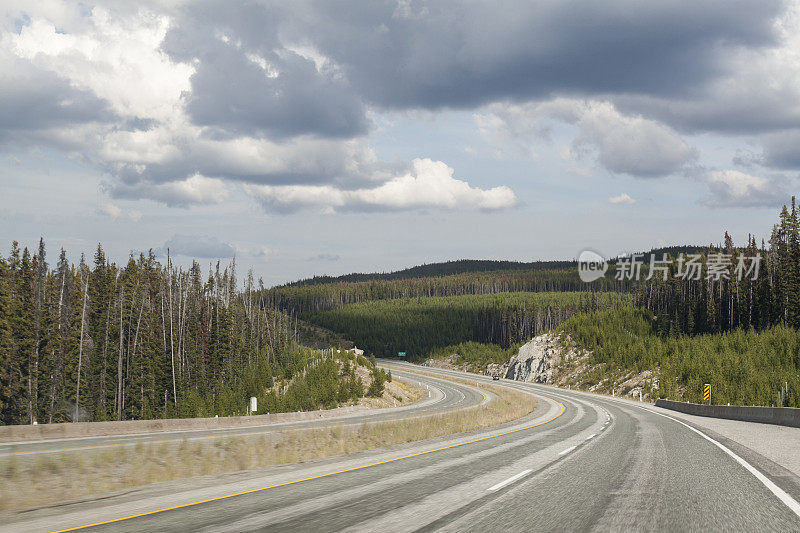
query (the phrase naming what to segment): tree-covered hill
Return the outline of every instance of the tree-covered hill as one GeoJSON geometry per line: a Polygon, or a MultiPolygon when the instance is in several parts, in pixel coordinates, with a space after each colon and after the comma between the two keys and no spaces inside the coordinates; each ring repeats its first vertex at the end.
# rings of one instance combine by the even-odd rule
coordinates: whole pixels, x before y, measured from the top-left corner
{"type": "MultiPolygon", "coordinates": [[[[249,396],[259,397],[261,410],[275,412],[328,407],[363,396],[369,383],[361,383],[354,373],[355,359],[300,346],[296,322],[267,306],[250,272],[240,288],[234,264],[204,274],[196,261],[188,271],[159,263],[152,253],[131,258],[122,266],[110,261],[99,245],[90,266],[84,259],[77,265],[69,264],[62,249],[53,269],[48,265],[44,241],[37,251],[21,250],[15,242],[7,259],[0,256],[0,424],[86,420],[114,420],[244,414],[249,396]]],[[[361,364],[370,366],[374,375],[379,372],[362,357],[361,364]]]]}
{"type": "Polygon", "coordinates": [[[386,273],[354,273],[337,276],[318,276],[290,283],[285,286],[324,284],[340,282],[357,282],[383,280],[395,280],[428,277],[438,277],[477,272],[516,270],[544,270],[568,268],[574,268],[575,261],[545,261],[525,262],[501,260],[483,260],[461,259],[452,261],[424,264],[386,273]]]}
{"type": "MultiPolygon", "coordinates": [[[[616,280],[614,268],[620,258],[609,258],[611,267],[603,278],[588,284],[580,280],[576,261],[543,261],[529,262],[482,260],[463,260],[426,264],[388,273],[357,273],[340,276],[319,276],[264,290],[264,297],[270,305],[294,316],[305,313],[333,309],[353,303],[376,300],[400,298],[486,294],[512,292],[572,292],[579,291],[600,292],[604,291],[623,292],[633,290],[637,284],[629,279],[616,280]]],[[[681,245],[653,249],[639,254],[646,274],[651,255],[660,259],[665,252],[673,257],[680,253],[698,253],[708,248],[694,245],[681,245]]]]}
{"type": "Polygon", "coordinates": [[[611,307],[627,306],[630,299],[627,295],[614,293],[571,293],[541,292],[537,293],[513,293],[379,300],[363,302],[312,314],[307,317],[309,321],[342,333],[362,347],[379,356],[391,356],[404,351],[411,360],[423,360],[430,350],[467,341],[493,343],[506,348],[512,344],[526,340],[539,333],[555,327],[576,313],[611,307]]]}
{"type": "Polygon", "coordinates": [[[702,404],[703,383],[711,383],[714,403],[741,405],[775,405],[800,407],[800,331],[779,325],[760,331],[738,329],[724,333],[689,335],[678,334],[666,335],[659,331],[654,315],[644,309],[628,308],[600,311],[572,317],[558,328],[580,346],[590,351],[591,375],[587,378],[594,383],[624,375],[628,372],[640,373],[648,370],[658,377],[657,396],[702,404]]]}
{"type": "Polygon", "coordinates": [[[328,310],[336,309],[349,304],[380,300],[494,294],[514,292],[616,292],[632,290],[633,285],[629,280],[618,281],[609,276],[589,284],[580,281],[576,267],[567,268],[532,270],[511,270],[472,272],[445,276],[390,280],[378,280],[358,282],[342,282],[278,287],[264,291],[264,297],[270,306],[281,310],[293,316],[328,310]]]}

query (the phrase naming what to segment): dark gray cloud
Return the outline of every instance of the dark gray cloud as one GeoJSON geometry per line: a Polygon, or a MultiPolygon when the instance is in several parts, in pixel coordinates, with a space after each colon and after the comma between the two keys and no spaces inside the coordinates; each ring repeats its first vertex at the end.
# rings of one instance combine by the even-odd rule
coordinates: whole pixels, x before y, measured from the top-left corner
{"type": "MultiPolygon", "coordinates": [[[[364,139],[370,128],[367,110],[468,109],[490,104],[529,104],[559,100],[608,102],[618,114],[613,124],[600,115],[593,122],[579,114],[569,122],[580,130],[572,149],[591,153],[601,166],[616,174],[655,177],[678,173],[697,162],[699,154],[677,133],[713,131],[762,134],[780,128],[800,128],[800,111],[781,104],[798,96],[786,77],[765,90],[767,75],[785,60],[779,54],[763,64],[742,59],[787,44],[776,18],[787,14],[787,4],[780,0],[713,0],[697,4],[674,0],[645,4],[631,0],[611,3],[593,0],[491,3],[417,0],[248,2],[232,6],[223,0],[203,0],[184,6],[161,8],[170,18],[162,44],[153,18],[139,10],[109,9],[132,26],[107,24],[111,17],[82,13],[72,30],[83,34],[85,50],[100,50],[131,28],[148,28],[149,36],[113,78],[119,85],[101,83],[102,73],[114,71],[121,56],[64,51],[48,45],[62,32],[58,21],[27,36],[26,61],[17,58],[8,38],[0,66],[14,62],[0,88],[0,135],[19,143],[36,138],[28,133],[61,125],[61,138],[76,138],[69,151],[79,152],[110,176],[105,189],[115,198],[146,198],[177,206],[221,202],[228,194],[227,181],[264,185],[320,185],[342,192],[375,189],[405,171],[410,163],[381,161],[364,139]],[[92,134],[70,136],[68,127],[89,122],[110,123],[92,134]],[[108,99],[109,103],[75,87],[86,86],[108,99]],[[45,64],[63,77],[32,67],[45,64]],[[159,76],[139,84],[147,71],[159,76]],[[124,116],[112,116],[108,105],[124,116]],[[33,61],[41,54],[49,61],[33,61]]],[[[800,160],[787,141],[765,137],[764,164],[782,168],[800,167],[800,160]]],[[[22,19],[10,32],[18,34],[33,19],[22,19]]]]}
{"type": "Polygon", "coordinates": [[[216,238],[205,235],[174,235],[171,239],[167,240],[162,247],[156,252],[160,255],[166,255],[168,249],[170,254],[179,255],[196,258],[212,259],[233,257],[235,253],[234,247],[230,244],[221,241],[216,238]]]}
{"type": "Polygon", "coordinates": [[[764,148],[763,159],[764,164],[771,167],[783,169],[800,169],[800,129],[796,129],[767,135],[762,140],[764,148]]]}
{"type": "Polygon", "coordinates": [[[701,95],[704,87],[728,72],[723,60],[736,47],[755,48],[776,45],[779,39],[773,23],[785,8],[781,0],[756,2],[719,0],[699,3],[672,1],[654,3],[578,1],[470,3],[455,0],[432,2],[383,0],[371,2],[296,1],[289,4],[248,5],[235,10],[221,0],[189,5],[168,35],[163,48],[176,60],[200,59],[189,107],[198,122],[239,131],[266,131],[278,134],[316,133],[323,135],[349,135],[364,132],[363,106],[354,95],[386,108],[473,107],[502,99],[523,100],[547,98],[556,93],[575,95],[639,95],[652,99],[667,98],[666,102],[650,101],[653,108],[662,105],[661,115],[670,116],[671,97],[691,98],[701,95]],[[331,62],[328,72],[318,72],[312,61],[282,48],[297,43],[308,43],[331,62]],[[258,65],[247,60],[247,53],[261,56],[281,75],[269,79],[258,65]]]}
{"type": "Polygon", "coordinates": [[[595,157],[599,165],[611,172],[645,178],[661,177],[682,171],[696,162],[698,154],[675,131],[660,123],[637,115],[629,116],[620,113],[610,102],[604,101],[559,98],[545,103],[525,104],[497,104],[490,106],[488,113],[478,116],[478,123],[483,133],[489,138],[512,139],[512,145],[525,151],[547,128],[547,120],[553,119],[576,126],[579,130],[570,147],[570,156],[576,158],[595,157]]]}
{"type": "MultiPolygon", "coordinates": [[[[730,59],[742,51],[768,50],[786,43],[774,21],[788,9],[782,0],[641,3],[630,1],[611,3],[593,1],[484,4],[452,0],[435,2],[386,0],[371,2],[296,1],[290,4],[249,4],[233,11],[222,0],[211,0],[186,8],[169,31],[163,47],[175,60],[197,61],[187,108],[194,122],[207,127],[211,136],[261,135],[280,140],[301,135],[346,138],[364,134],[368,128],[364,105],[390,109],[472,108],[493,102],[547,101],[555,96],[597,98],[614,103],[620,112],[655,120],[682,132],[717,132],[743,134],[800,126],[800,110],[791,111],[787,103],[797,95],[786,90],[764,90],[761,68],[730,59]],[[314,58],[297,53],[298,46],[313,50],[314,58]]],[[[635,159],[621,158],[610,150],[600,151],[601,164],[615,172],[657,177],[674,171],[697,156],[679,146],[667,147],[669,153],[635,159]]],[[[236,178],[255,183],[323,183],[341,174],[336,163],[294,173],[240,174],[236,178]]]]}
{"type": "Polygon", "coordinates": [[[245,183],[277,185],[315,185],[334,184],[339,188],[347,190],[380,183],[409,169],[410,163],[401,160],[389,162],[378,159],[363,141],[300,138],[299,140],[274,143],[268,139],[200,139],[182,143],[169,138],[174,153],[162,161],[142,165],[137,162],[123,163],[113,162],[103,165],[103,170],[114,178],[105,188],[116,197],[132,199],[138,197],[165,200],[174,205],[183,203],[181,199],[172,195],[169,189],[197,174],[245,183]]]}
{"type": "Polygon", "coordinates": [[[681,132],[694,134],[698,133],[715,132],[730,135],[747,135],[800,126],[800,109],[797,105],[797,94],[791,91],[791,87],[770,88],[764,85],[764,78],[773,75],[765,70],[762,77],[742,76],[732,73],[723,77],[695,92],[682,98],[670,98],[641,95],[618,94],[611,97],[620,110],[627,113],[641,113],[653,119],[670,125],[681,132]]]}
{"type": "Polygon", "coordinates": [[[174,60],[195,61],[196,71],[191,80],[193,90],[187,97],[187,110],[196,124],[211,127],[210,133],[218,136],[257,135],[279,138],[308,134],[324,137],[353,137],[367,133],[367,123],[364,104],[358,94],[351,89],[345,79],[321,65],[319,69],[313,60],[284,47],[278,40],[279,24],[288,14],[270,5],[249,4],[233,11],[226,2],[209,3],[187,6],[180,21],[167,35],[163,48],[174,60]]]}
{"type": "Polygon", "coordinates": [[[102,184],[102,188],[113,198],[133,200],[138,199],[148,199],[163,203],[170,206],[181,207],[188,207],[192,205],[213,204],[221,203],[228,195],[228,191],[223,181],[218,179],[208,178],[201,175],[192,175],[183,180],[155,183],[144,178],[133,180],[116,180],[102,184]]]}
{"type": "Polygon", "coordinates": [[[98,98],[90,92],[72,87],[69,82],[53,73],[35,67],[29,61],[9,57],[0,50],[0,67],[4,73],[0,80],[0,140],[9,141],[21,141],[33,138],[38,130],[96,122],[110,122],[116,117],[109,109],[106,102],[98,98]]]}
{"type": "Polygon", "coordinates": [[[263,135],[278,138],[309,134],[326,137],[352,137],[367,133],[367,123],[364,105],[345,83],[330,79],[318,72],[313,62],[292,52],[265,54],[269,59],[259,55],[249,59],[232,45],[220,42],[217,51],[202,58],[192,79],[192,93],[188,98],[187,110],[196,124],[213,127],[219,135],[263,135]]]}
{"type": "Polygon", "coordinates": [[[296,22],[306,25],[310,38],[343,69],[351,83],[370,101],[386,107],[472,107],[500,99],[544,98],[556,92],[579,94],[616,93],[638,93],[651,95],[686,95],[723,73],[719,60],[732,46],[758,47],[774,44],[777,39],[772,21],[782,10],[782,2],[774,0],[757,2],[719,0],[710,2],[565,2],[557,1],[535,2],[466,3],[455,1],[425,2],[316,2],[313,10],[300,11],[309,19],[296,22]]]}

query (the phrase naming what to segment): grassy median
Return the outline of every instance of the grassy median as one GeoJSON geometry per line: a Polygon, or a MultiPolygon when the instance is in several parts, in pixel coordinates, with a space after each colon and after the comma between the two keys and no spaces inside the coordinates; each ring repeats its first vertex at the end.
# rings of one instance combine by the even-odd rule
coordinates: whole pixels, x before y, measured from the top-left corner
{"type": "Polygon", "coordinates": [[[351,453],[493,426],[519,418],[533,411],[537,402],[530,395],[504,387],[484,386],[484,390],[492,391],[499,398],[484,405],[457,411],[402,420],[368,423],[350,426],[332,423],[329,427],[306,430],[293,430],[269,435],[226,437],[203,440],[185,440],[172,443],[141,443],[104,449],[68,452],[57,454],[5,457],[0,460],[0,509],[36,506],[164,481],[214,474],[233,472],[271,465],[296,462],[351,453]]]}

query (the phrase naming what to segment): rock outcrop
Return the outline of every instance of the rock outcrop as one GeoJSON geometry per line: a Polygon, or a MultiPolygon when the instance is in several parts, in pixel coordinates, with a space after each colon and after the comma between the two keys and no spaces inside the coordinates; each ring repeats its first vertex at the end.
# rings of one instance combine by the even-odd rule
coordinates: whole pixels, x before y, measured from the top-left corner
{"type": "Polygon", "coordinates": [[[519,348],[519,352],[507,362],[495,369],[489,369],[492,374],[495,370],[502,377],[519,381],[542,383],[552,383],[553,373],[561,361],[562,353],[561,347],[558,343],[558,336],[551,334],[544,334],[536,337],[519,348]]]}

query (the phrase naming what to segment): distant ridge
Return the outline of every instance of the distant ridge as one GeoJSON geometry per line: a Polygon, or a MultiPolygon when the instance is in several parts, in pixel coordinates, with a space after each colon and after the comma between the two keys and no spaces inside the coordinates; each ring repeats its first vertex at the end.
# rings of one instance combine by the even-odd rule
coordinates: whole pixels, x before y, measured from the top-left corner
{"type": "Polygon", "coordinates": [[[574,261],[545,261],[525,262],[501,260],[487,260],[461,259],[450,261],[425,264],[387,273],[354,273],[338,276],[317,276],[287,284],[283,286],[309,285],[342,282],[358,282],[378,280],[392,280],[428,277],[437,277],[474,272],[521,270],[538,270],[568,268],[574,266],[574,261]]]}
{"type": "MultiPolygon", "coordinates": [[[[502,260],[460,259],[451,261],[428,263],[391,272],[359,273],[353,273],[337,276],[322,275],[283,284],[282,287],[348,282],[349,283],[384,280],[395,280],[432,277],[439,277],[476,272],[482,272],[524,270],[552,270],[574,268],[576,261],[564,260],[556,260],[527,262],[502,260]]],[[[619,255],[608,259],[611,263],[615,263],[618,258],[628,256],[632,253],[642,254],[645,262],[649,261],[649,256],[654,253],[659,260],[664,252],[674,257],[680,254],[706,253],[709,246],[687,245],[660,246],[645,252],[633,252],[619,255]]]]}

